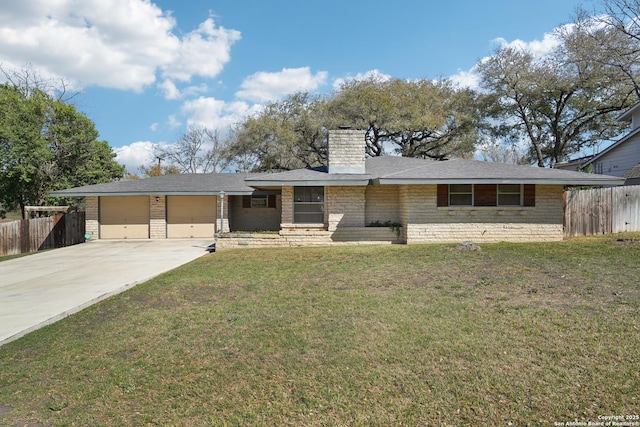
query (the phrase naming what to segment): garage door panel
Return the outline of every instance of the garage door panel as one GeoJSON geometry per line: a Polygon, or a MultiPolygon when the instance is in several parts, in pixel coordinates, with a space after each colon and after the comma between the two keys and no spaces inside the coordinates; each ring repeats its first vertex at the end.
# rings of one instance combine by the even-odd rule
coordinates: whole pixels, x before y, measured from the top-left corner
{"type": "Polygon", "coordinates": [[[100,237],[103,239],[144,239],[149,238],[149,199],[145,196],[137,196],[133,197],[100,197],[100,237]]]}
{"type": "Polygon", "coordinates": [[[216,198],[213,196],[169,196],[167,199],[167,234],[168,238],[200,238],[213,237],[215,231],[216,211],[216,198]]]}

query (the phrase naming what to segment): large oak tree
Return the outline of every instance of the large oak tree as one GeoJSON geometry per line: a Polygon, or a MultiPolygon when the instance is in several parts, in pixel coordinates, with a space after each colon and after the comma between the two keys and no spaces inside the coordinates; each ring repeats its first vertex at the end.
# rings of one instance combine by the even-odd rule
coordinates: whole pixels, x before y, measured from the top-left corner
{"type": "Polygon", "coordinates": [[[319,166],[327,163],[327,134],[325,102],[323,98],[303,93],[296,93],[280,101],[270,103],[258,114],[250,117],[238,124],[234,130],[228,153],[240,171],[277,171],[319,166]]]}
{"type": "Polygon", "coordinates": [[[581,21],[577,25],[566,27],[556,33],[558,43],[553,50],[543,55],[537,55],[523,47],[505,46],[498,49],[491,57],[483,59],[478,65],[482,86],[488,95],[484,99],[484,108],[489,125],[495,136],[516,144],[525,140],[528,144],[528,160],[541,167],[554,165],[587,148],[618,136],[623,131],[623,125],[616,121],[616,115],[637,101],[633,83],[620,69],[602,60],[602,42],[616,38],[610,29],[589,21],[581,21]]]}
{"type": "Polygon", "coordinates": [[[434,80],[423,79],[415,81],[399,79],[382,79],[373,77],[368,79],[347,81],[329,102],[328,108],[334,120],[346,125],[366,130],[367,154],[371,156],[378,156],[390,151],[406,157],[414,157],[442,159],[452,156],[466,156],[473,152],[474,145],[477,140],[479,119],[475,93],[470,90],[456,87],[448,79],[434,80]]]}

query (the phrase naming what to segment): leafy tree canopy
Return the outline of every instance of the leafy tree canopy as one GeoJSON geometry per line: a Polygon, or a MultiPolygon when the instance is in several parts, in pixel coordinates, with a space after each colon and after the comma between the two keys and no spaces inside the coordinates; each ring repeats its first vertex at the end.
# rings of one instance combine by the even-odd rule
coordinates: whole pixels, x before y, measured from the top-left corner
{"type": "Polygon", "coordinates": [[[31,88],[27,91],[20,87],[8,83],[0,85],[0,198],[4,209],[10,210],[30,205],[69,203],[69,200],[49,199],[48,195],[52,190],[111,181],[123,177],[124,167],[115,162],[115,153],[106,142],[97,140],[98,134],[93,123],[73,106],[60,99],[54,99],[38,88],[31,88]]]}
{"type": "Polygon", "coordinates": [[[410,81],[399,79],[385,80],[374,77],[366,80],[346,82],[332,99],[328,101],[328,108],[334,120],[344,125],[366,130],[367,154],[371,156],[379,156],[389,149],[402,156],[441,159],[453,156],[464,156],[473,152],[480,117],[476,105],[476,95],[470,90],[457,88],[448,80],[426,80],[410,81]]]}
{"type": "Polygon", "coordinates": [[[558,45],[547,55],[535,55],[525,48],[506,46],[499,48],[494,55],[479,62],[478,69],[481,75],[481,84],[487,94],[483,99],[484,112],[494,136],[516,144],[523,140],[528,142],[528,161],[541,166],[551,166],[586,148],[619,135],[623,126],[615,120],[619,113],[637,101],[633,84],[620,70],[603,60],[601,42],[615,37],[608,28],[584,21],[557,33],[558,45]]]}
{"type": "Polygon", "coordinates": [[[296,93],[281,101],[268,104],[259,114],[248,118],[234,129],[234,134],[228,148],[228,154],[242,171],[263,171],[286,170],[323,165],[327,160],[325,100],[320,97],[314,97],[306,93],[296,93]]]}
{"type": "Polygon", "coordinates": [[[424,80],[413,82],[397,79],[387,81],[373,78],[369,80],[346,82],[339,91],[328,97],[312,96],[307,93],[297,93],[281,101],[270,103],[257,115],[248,118],[237,126],[229,146],[228,154],[241,169],[256,171],[285,170],[323,165],[327,164],[327,141],[328,129],[337,129],[340,125],[366,130],[366,151],[369,156],[378,156],[392,151],[403,156],[442,159],[452,156],[463,156],[472,153],[477,134],[477,125],[480,121],[475,101],[476,96],[472,91],[455,88],[449,81],[443,80],[435,82],[424,80]]]}

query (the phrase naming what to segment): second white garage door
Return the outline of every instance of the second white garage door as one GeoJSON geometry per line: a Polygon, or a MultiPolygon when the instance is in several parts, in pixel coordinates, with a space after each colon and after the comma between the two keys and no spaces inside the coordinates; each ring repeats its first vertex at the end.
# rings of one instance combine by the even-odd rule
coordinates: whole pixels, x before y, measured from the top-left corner
{"type": "Polygon", "coordinates": [[[213,237],[215,232],[216,212],[216,196],[167,196],[167,238],[204,238],[213,237]]]}

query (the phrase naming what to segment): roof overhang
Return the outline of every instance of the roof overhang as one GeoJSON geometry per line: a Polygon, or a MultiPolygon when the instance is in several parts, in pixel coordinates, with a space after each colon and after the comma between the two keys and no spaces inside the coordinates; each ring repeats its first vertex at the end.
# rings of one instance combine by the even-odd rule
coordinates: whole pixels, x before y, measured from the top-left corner
{"type": "Polygon", "coordinates": [[[607,179],[599,178],[574,180],[560,179],[506,179],[486,178],[480,179],[466,178],[432,179],[388,178],[380,178],[372,180],[374,185],[424,185],[447,184],[525,184],[548,185],[579,186],[613,186],[624,185],[625,178],[616,179],[608,178],[607,179]]]}
{"type": "Polygon", "coordinates": [[[353,179],[342,179],[338,180],[332,179],[293,180],[281,180],[277,181],[269,180],[245,180],[246,185],[257,188],[280,188],[286,186],[300,186],[298,187],[307,186],[367,186],[370,182],[370,178],[355,178],[353,179]]]}
{"type": "Polygon", "coordinates": [[[224,190],[204,191],[195,191],[191,192],[185,191],[165,191],[147,192],[149,191],[141,192],[93,192],[89,191],[83,192],[75,192],[63,190],[59,190],[51,193],[51,196],[58,197],[83,197],[96,196],[100,197],[111,196],[157,196],[161,195],[170,196],[215,196],[219,195],[221,191],[224,191],[225,196],[244,195],[251,195],[256,191],[230,191],[224,190]]]}
{"type": "Polygon", "coordinates": [[[631,121],[634,112],[639,108],[640,108],[640,102],[638,102],[617,116],[616,120],[619,121],[631,121]]]}

